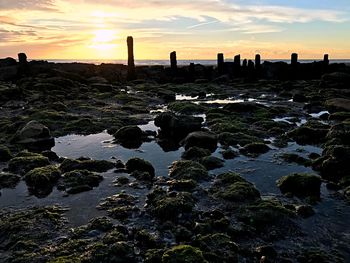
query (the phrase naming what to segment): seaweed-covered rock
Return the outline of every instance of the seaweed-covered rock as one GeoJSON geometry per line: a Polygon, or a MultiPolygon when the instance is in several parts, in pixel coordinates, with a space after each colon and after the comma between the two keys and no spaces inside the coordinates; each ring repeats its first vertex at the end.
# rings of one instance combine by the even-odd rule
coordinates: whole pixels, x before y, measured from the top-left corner
{"type": "Polygon", "coordinates": [[[206,156],[201,159],[200,162],[207,170],[211,170],[223,167],[225,161],[219,158],[212,156],[206,156]]]}
{"type": "Polygon", "coordinates": [[[213,186],[211,191],[215,197],[224,199],[228,201],[235,202],[250,202],[255,201],[260,199],[260,195],[259,191],[255,188],[253,184],[250,183],[236,173],[225,173],[217,176],[216,181],[213,186]]]}
{"type": "Polygon", "coordinates": [[[132,173],[136,171],[141,172],[145,172],[149,173],[151,179],[153,179],[155,175],[155,170],[151,163],[145,160],[138,158],[132,158],[128,160],[126,164],[126,168],[129,173],[132,173]]]}
{"type": "Polygon", "coordinates": [[[282,178],[277,181],[277,184],[280,189],[282,193],[290,193],[299,197],[308,197],[306,196],[315,197],[319,197],[320,195],[320,189],[321,181],[320,177],[316,175],[310,174],[295,173],[287,176],[282,177],[282,178]]]}
{"type": "Polygon", "coordinates": [[[193,247],[189,245],[178,245],[164,252],[163,256],[162,257],[162,262],[165,263],[207,263],[207,262],[203,256],[203,254],[201,250],[197,248],[193,247]]]}
{"type": "Polygon", "coordinates": [[[349,99],[339,98],[332,98],[334,99],[327,100],[325,103],[326,108],[332,113],[335,112],[349,112],[350,110],[350,101],[349,99]]]}
{"type": "Polygon", "coordinates": [[[193,197],[190,193],[182,192],[175,192],[167,193],[163,190],[156,188],[147,196],[147,203],[150,209],[150,211],[153,215],[161,220],[165,221],[167,220],[176,221],[181,214],[187,213],[191,213],[193,208],[195,204],[193,197]]]}
{"type": "Polygon", "coordinates": [[[60,166],[60,170],[64,173],[71,171],[78,170],[87,170],[93,172],[105,172],[115,167],[115,164],[111,162],[104,160],[79,160],[65,159],[60,166]]]}
{"type": "Polygon", "coordinates": [[[39,154],[33,154],[31,153],[27,155],[29,156],[19,156],[12,159],[10,161],[8,165],[8,168],[10,172],[15,173],[24,174],[35,168],[46,166],[50,164],[48,158],[43,156],[39,154]]]}
{"type": "Polygon", "coordinates": [[[243,147],[244,146],[248,144],[259,142],[262,143],[262,140],[257,137],[253,136],[244,133],[238,132],[240,133],[235,133],[223,132],[218,135],[218,139],[220,143],[220,144],[224,145],[233,146],[239,145],[243,147]]]}
{"type": "Polygon", "coordinates": [[[231,241],[231,239],[228,235],[220,233],[214,233],[216,234],[203,235],[205,236],[199,235],[195,243],[199,245],[197,246],[203,251],[203,255],[208,262],[238,262],[238,255],[237,253],[239,248],[237,244],[231,241]]]}
{"type": "Polygon", "coordinates": [[[114,135],[117,141],[127,148],[138,148],[142,143],[143,138],[145,137],[143,131],[138,126],[132,125],[130,126],[125,126],[119,129],[114,135]]]}
{"type": "Polygon", "coordinates": [[[327,125],[322,124],[318,122],[317,122],[310,121],[305,124],[295,129],[288,133],[288,136],[293,139],[299,144],[303,145],[308,144],[319,144],[325,142],[325,139],[328,132],[329,126],[327,125]]]}
{"type": "Polygon", "coordinates": [[[300,165],[309,166],[311,164],[310,160],[307,159],[297,154],[291,153],[285,153],[281,155],[281,156],[283,160],[289,163],[296,163],[300,165]]]}
{"type": "Polygon", "coordinates": [[[25,174],[24,178],[27,184],[32,190],[33,191],[39,193],[48,189],[49,192],[51,192],[52,187],[55,182],[60,178],[61,174],[60,170],[55,166],[51,165],[52,166],[47,166],[34,169],[25,174]]]}
{"type": "Polygon", "coordinates": [[[184,159],[191,160],[198,160],[204,157],[211,155],[211,152],[207,149],[205,149],[198,147],[195,146],[188,149],[182,154],[182,158],[184,159]]]}
{"type": "Polygon", "coordinates": [[[0,162],[6,162],[10,160],[13,156],[11,152],[8,147],[7,147],[4,145],[0,145],[0,162]]]}
{"type": "Polygon", "coordinates": [[[100,175],[87,170],[74,170],[63,174],[63,177],[60,183],[58,188],[61,190],[65,190],[66,192],[70,194],[74,194],[86,191],[92,190],[94,186],[96,188],[103,179],[103,176],[100,175]]]}
{"type": "Polygon", "coordinates": [[[204,166],[197,162],[191,161],[186,161],[177,161],[172,164],[169,171],[169,177],[180,180],[185,179],[191,179],[197,181],[205,180],[209,178],[208,172],[204,166]]]}
{"type": "Polygon", "coordinates": [[[5,188],[14,188],[19,182],[21,178],[21,177],[15,174],[7,173],[0,173],[0,189],[5,188]]]}
{"type": "Polygon", "coordinates": [[[184,191],[184,192],[188,191],[192,191],[197,185],[196,181],[189,179],[191,180],[175,180],[171,181],[169,186],[169,190],[174,191],[184,191]]]}
{"type": "Polygon", "coordinates": [[[44,149],[48,149],[52,148],[55,144],[54,138],[51,135],[50,131],[47,127],[40,123],[36,121],[30,121],[21,129],[17,131],[12,140],[12,142],[23,145],[30,150],[44,149]]]}
{"type": "Polygon", "coordinates": [[[190,115],[203,113],[205,111],[205,107],[194,103],[193,102],[183,101],[177,101],[169,104],[168,109],[174,112],[181,114],[188,114],[190,115]]]}
{"type": "Polygon", "coordinates": [[[270,149],[270,147],[263,143],[251,143],[246,145],[240,150],[243,154],[247,155],[256,156],[257,156],[261,154],[267,153],[270,149]]]}
{"type": "Polygon", "coordinates": [[[172,137],[179,138],[183,138],[189,133],[200,130],[202,125],[203,119],[199,117],[195,117],[191,116],[183,115],[178,116],[169,112],[165,112],[158,115],[155,119],[155,125],[161,128],[162,135],[172,137]]]}
{"type": "Polygon", "coordinates": [[[217,138],[215,134],[210,132],[198,131],[188,134],[188,135],[184,140],[184,145],[185,149],[188,149],[195,146],[205,149],[207,149],[213,152],[217,147],[217,138]]]}

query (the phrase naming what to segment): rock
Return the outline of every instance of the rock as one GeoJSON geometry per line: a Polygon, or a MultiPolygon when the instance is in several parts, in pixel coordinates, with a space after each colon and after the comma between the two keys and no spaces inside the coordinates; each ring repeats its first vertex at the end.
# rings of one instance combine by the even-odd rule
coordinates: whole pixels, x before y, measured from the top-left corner
{"type": "Polygon", "coordinates": [[[47,127],[36,121],[30,121],[21,129],[17,131],[12,140],[12,142],[23,145],[28,149],[30,150],[47,149],[51,149],[55,144],[54,138],[51,135],[50,131],[47,127]]]}
{"type": "Polygon", "coordinates": [[[11,152],[8,147],[7,147],[4,145],[0,145],[0,162],[6,162],[10,160],[13,156],[11,152]]]}
{"type": "Polygon", "coordinates": [[[17,61],[13,58],[7,57],[8,58],[0,59],[0,67],[16,66],[17,65],[17,61]]]}
{"type": "Polygon", "coordinates": [[[349,87],[350,81],[350,74],[342,72],[334,72],[332,73],[326,74],[322,76],[322,80],[321,87],[327,88],[346,89],[349,87]]]}
{"type": "Polygon", "coordinates": [[[303,145],[308,144],[318,144],[323,143],[328,132],[328,127],[329,126],[318,123],[313,122],[309,122],[295,129],[288,133],[287,134],[288,136],[294,140],[299,144],[303,145]]]}
{"type": "Polygon", "coordinates": [[[184,146],[186,150],[194,146],[209,150],[213,152],[214,152],[217,147],[217,138],[215,134],[210,132],[197,131],[189,134],[188,135],[184,140],[184,146]]]}
{"type": "Polygon", "coordinates": [[[280,189],[282,193],[290,193],[296,196],[301,197],[319,197],[320,195],[320,191],[321,181],[320,177],[312,174],[308,174],[296,173],[295,174],[291,174],[283,177],[277,181],[277,185],[280,189]]]}
{"type": "Polygon", "coordinates": [[[5,67],[0,67],[0,81],[8,81],[12,80],[16,78],[18,74],[18,67],[16,66],[7,66],[5,67]]]}
{"type": "Polygon", "coordinates": [[[114,163],[104,160],[79,160],[65,159],[60,166],[60,170],[64,173],[76,170],[87,170],[93,172],[105,172],[114,168],[116,168],[115,167],[114,163]]]}
{"type": "Polygon", "coordinates": [[[327,100],[325,103],[325,105],[328,111],[332,113],[337,112],[350,112],[350,101],[349,99],[339,98],[335,98],[333,99],[327,100]]]}
{"type": "Polygon", "coordinates": [[[174,247],[173,247],[165,252],[162,257],[162,262],[165,263],[201,263],[209,263],[204,258],[201,250],[188,245],[179,245],[174,247]]]}
{"type": "Polygon", "coordinates": [[[258,104],[254,102],[243,102],[241,103],[230,103],[226,105],[225,105],[223,109],[230,112],[237,113],[252,112],[256,111],[260,109],[264,109],[267,107],[260,104],[258,104]]]}
{"type": "Polygon", "coordinates": [[[303,103],[308,101],[308,100],[305,95],[304,95],[300,93],[297,93],[293,95],[293,100],[294,102],[298,102],[303,103]]]}
{"type": "Polygon", "coordinates": [[[154,178],[155,174],[155,170],[151,163],[145,160],[138,158],[132,158],[128,160],[126,164],[126,168],[129,173],[132,173],[136,171],[141,172],[145,172],[149,174],[152,179],[154,178]]]}
{"type": "Polygon", "coordinates": [[[10,160],[8,167],[9,171],[13,173],[24,174],[36,168],[46,166],[50,164],[48,158],[41,155],[40,154],[28,153],[28,156],[22,156],[16,157],[10,160]]]}
{"type": "Polygon", "coordinates": [[[205,112],[206,108],[205,107],[191,102],[185,101],[175,101],[177,102],[170,103],[168,107],[168,109],[174,112],[181,114],[187,114],[189,115],[200,114],[204,112],[205,112]]]}
{"type": "Polygon", "coordinates": [[[155,126],[160,127],[164,136],[168,136],[177,138],[181,138],[185,137],[188,133],[200,130],[202,125],[203,119],[199,117],[195,117],[184,115],[180,115],[178,116],[172,113],[168,112],[164,112],[160,114],[155,118],[155,126]]]}
{"type": "Polygon", "coordinates": [[[260,194],[258,190],[250,183],[236,173],[225,173],[217,176],[216,181],[213,186],[211,191],[215,197],[224,199],[228,201],[235,202],[249,202],[253,201],[260,200],[260,194]]]}
{"type": "Polygon", "coordinates": [[[21,178],[20,176],[14,174],[8,173],[0,173],[0,189],[5,188],[15,188],[17,184],[18,184],[21,178]]]}
{"type": "Polygon", "coordinates": [[[59,156],[54,152],[50,150],[46,151],[43,151],[41,154],[46,157],[51,161],[57,161],[59,160],[59,156]]]}
{"type": "Polygon", "coordinates": [[[260,142],[262,143],[263,141],[257,137],[253,136],[244,133],[238,132],[240,133],[235,133],[223,132],[218,135],[218,139],[221,145],[234,146],[239,145],[243,147],[244,146],[251,143],[260,142]]]}
{"type": "Polygon", "coordinates": [[[169,172],[169,177],[179,180],[184,180],[191,179],[196,181],[207,180],[209,176],[207,171],[205,167],[199,163],[198,162],[190,161],[175,161],[171,166],[169,172]]]}
{"type": "Polygon", "coordinates": [[[212,156],[206,156],[201,159],[200,162],[207,170],[211,170],[223,167],[225,161],[219,158],[212,156]]]}
{"type": "Polygon", "coordinates": [[[255,157],[256,156],[260,156],[258,155],[266,153],[271,149],[266,144],[262,143],[251,143],[246,145],[241,149],[240,150],[241,152],[246,155],[250,155],[255,157]]]}
{"type": "Polygon", "coordinates": [[[296,154],[290,153],[285,153],[281,155],[281,156],[283,160],[289,163],[296,163],[300,165],[309,166],[311,164],[310,160],[307,159],[303,157],[296,154]]]}
{"type": "Polygon", "coordinates": [[[202,158],[203,157],[211,155],[211,153],[209,150],[201,148],[195,146],[188,149],[182,154],[182,158],[184,159],[191,160],[198,160],[202,158]]]}
{"type": "Polygon", "coordinates": [[[76,194],[81,192],[88,191],[93,189],[93,187],[97,187],[102,180],[103,180],[103,176],[100,175],[87,170],[74,170],[63,174],[62,180],[59,183],[58,189],[61,190],[65,190],[67,193],[72,194],[76,194]]]}
{"type": "Polygon", "coordinates": [[[159,219],[164,221],[168,220],[173,221],[177,221],[179,216],[181,216],[185,213],[191,213],[193,208],[195,204],[193,197],[190,193],[182,192],[175,192],[167,193],[161,189],[157,188],[151,192],[147,197],[147,204],[152,214],[159,219]]]}
{"type": "Polygon", "coordinates": [[[174,191],[176,191],[191,192],[197,185],[196,181],[189,179],[191,180],[175,180],[171,181],[169,186],[169,190],[174,191]]]}
{"type": "Polygon", "coordinates": [[[239,156],[239,152],[236,151],[232,149],[228,149],[221,152],[221,153],[224,159],[229,160],[229,159],[233,159],[239,156]]]}
{"type": "Polygon", "coordinates": [[[304,218],[307,218],[313,216],[315,213],[312,207],[313,206],[307,205],[301,205],[296,207],[296,211],[298,215],[304,218]]]}
{"type": "Polygon", "coordinates": [[[143,131],[138,126],[132,125],[130,126],[125,126],[119,129],[114,135],[114,136],[118,142],[122,143],[122,145],[139,145],[142,141],[144,137],[143,131]]]}

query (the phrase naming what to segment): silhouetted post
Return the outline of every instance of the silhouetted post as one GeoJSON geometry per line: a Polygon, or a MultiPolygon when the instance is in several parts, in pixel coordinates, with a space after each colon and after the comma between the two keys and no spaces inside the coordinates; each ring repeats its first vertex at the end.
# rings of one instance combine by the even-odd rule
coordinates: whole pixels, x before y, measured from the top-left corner
{"type": "Polygon", "coordinates": [[[256,69],[260,69],[261,65],[261,56],[258,54],[256,54],[255,59],[255,67],[256,69]]]}
{"type": "Polygon", "coordinates": [[[176,51],[174,51],[170,53],[170,59],[171,69],[174,73],[175,72],[177,71],[177,60],[176,51]]]}
{"type": "Polygon", "coordinates": [[[247,59],[244,59],[242,65],[243,68],[246,68],[247,66],[247,59]]]}
{"type": "Polygon", "coordinates": [[[19,53],[18,56],[18,60],[20,65],[26,65],[27,63],[27,57],[25,53],[19,53]]]}
{"type": "Polygon", "coordinates": [[[328,66],[329,64],[329,55],[327,54],[324,55],[324,61],[323,59],[324,65],[328,66]]]}
{"type": "Polygon", "coordinates": [[[240,75],[241,59],[240,55],[236,55],[234,58],[234,76],[238,76],[240,75]]]}
{"type": "Polygon", "coordinates": [[[129,36],[127,37],[128,55],[128,80],[132,80],[136,78],[135,70],[134,53],[134,48],[133,37],[129,36]]]}
{"type": "Polygon", "coordinates": [[[224,54],[222,53],[218,53],[217,56],[217,64],[218,72],[220,75],[224,74],[224,54]]]}
{"type": "Polygon", "coordinates": [[[298,62],[298,54],[296,53],[292,53],[291,58],[291,64],[292,66],[296,66],[298,62]]]}

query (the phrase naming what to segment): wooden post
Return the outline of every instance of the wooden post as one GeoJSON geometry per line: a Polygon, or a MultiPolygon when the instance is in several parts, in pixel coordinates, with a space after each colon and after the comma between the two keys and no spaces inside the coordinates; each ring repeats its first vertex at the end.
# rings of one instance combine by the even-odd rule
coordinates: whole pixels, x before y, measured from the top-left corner
{"type": "Polygon", "coordinates": [[[174,51],[170,53],[170,58],[171,70],[174,72],[176,72],[177,68],[177,60],[176,51],[174,51]]]}
{"type": "Polygon", "coordinates": [[[324,55],[324,61],[323,59],[324,64],[328,66],[329,64],[329,55],[327,54],[324,55]]]}
{"type": "Polygon", "coordinates": [[[136,78],[135,68],[134,55],[134,47],[133,38],[132,36],[128,36],[127,38],[128,54],[128,80],[132,80],[136,78]]]}
{"type": "Polygon", "coordinates": [[[292,66],[296,66],[298,63],[298,54],[296,53],[292,53],[291,58],[291,64],[292,66]]]}
{"type": "Polygon", "coordinates": [[[18,56],[18,60],[20,65],[24,65],[27,64],[27,57],[25,53],[19,53],[18,56]]]}
{"type": "Polygon", "coordinates": [[[255,59],[255,67],[256,69],[260,69],[261,65],[261,56],[258,54],[256,54],[255,59]]]}
{"type": "Polygon", "coordinates": [[[220,75],[224,74],[224,54],[222,53],[218,53],[217,56],[217,64],[218,72],[220,75]]]}

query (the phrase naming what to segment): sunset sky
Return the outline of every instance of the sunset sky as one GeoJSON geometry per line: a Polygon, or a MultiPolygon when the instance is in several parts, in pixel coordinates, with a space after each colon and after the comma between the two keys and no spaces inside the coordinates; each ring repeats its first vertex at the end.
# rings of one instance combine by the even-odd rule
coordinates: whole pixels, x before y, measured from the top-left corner
{"type": "Polygon", "coordinates": [[[291,52],[298,52],[301,58],[321,58],[324,53],[329,53],[332,59],[350,58],[350,0],[296,0],[290,1],[278,0],[152,0],[15,0],[0,0],[0,57],[16,56],[18,52],[26,52],[29,58],[42,59],[126,59],[126,37],[131,34],[135,39],[135,59],[167,59],[171,51],[176,50],[179,59],[215,59],[217,52],[223,52],[228,59],[239,53],[245,58],[253,58],[255,53],[260,53],[263,58],[289,58],[291,52]]]}

